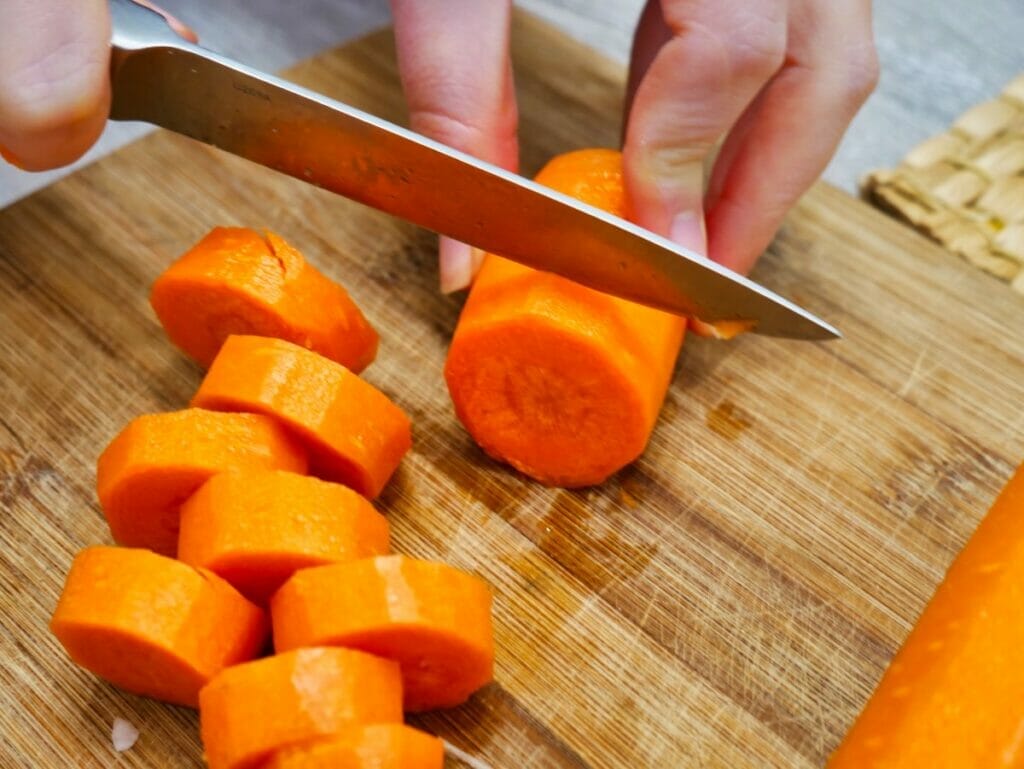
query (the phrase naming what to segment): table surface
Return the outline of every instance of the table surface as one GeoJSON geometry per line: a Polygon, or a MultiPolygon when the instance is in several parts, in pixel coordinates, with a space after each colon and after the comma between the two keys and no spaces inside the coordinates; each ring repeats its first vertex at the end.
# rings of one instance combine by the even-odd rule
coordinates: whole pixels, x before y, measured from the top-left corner
{"type": "MultiPolygon", "coordinates": [[[[883,0],[875,5],[875,30],[883,71],[879,87],[850,129],[824,178],[849,191],[855,191],[858,179],[869,170],[895,164],[909,148],[922,139],[944,129],[964,108],[990,97],[1024,67],[1020,42],[1024,37],[1024,4],[1019,0],[883,0]]],[[[161,4],[197,29],[205,45],[263,69],[278,70],[325,49],[346,42],[388,22],[388,0],[294,0],[286,4],[271,0],[164,0],[161,4]]],[[[541,16],[614,60],[627,61],[633,25],[643,0],[618,0],[596,3],[585,0],[523,0],[517,4],[541,16]]],[[[43,174],[25,174],[0,163],[0,207],[18,199],[135,138],[147,129],[137,125],[112,125],[101,141],[76,167],[43,174]]]]}

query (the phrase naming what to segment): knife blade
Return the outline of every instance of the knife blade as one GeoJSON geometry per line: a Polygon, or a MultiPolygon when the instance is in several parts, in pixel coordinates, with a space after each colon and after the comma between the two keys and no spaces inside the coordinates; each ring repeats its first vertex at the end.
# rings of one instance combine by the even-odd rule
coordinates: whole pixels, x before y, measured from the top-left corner
{"type": "Polygon", "coordinates": [[[709,322],[748,321],[756,333],[817,341],[840,336],[834,327],[764,287],[670,241],[602,211],[345,104],[261,72],[190,43],[175,35],[160,15],[129,0],[110,0],[113,28],[111,51],[112,119],[142,121],[161,126],[485,250],[626,299],[709,322]]]}

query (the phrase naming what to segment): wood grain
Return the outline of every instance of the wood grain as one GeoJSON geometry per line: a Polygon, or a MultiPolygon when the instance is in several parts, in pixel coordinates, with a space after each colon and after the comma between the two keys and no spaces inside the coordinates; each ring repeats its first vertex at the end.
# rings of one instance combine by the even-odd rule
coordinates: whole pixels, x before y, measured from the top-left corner
{"type": "MultiPolygon", "coordinates": [[[[839,191],[818,185],[796,209],[754,276],[838,325],[847,338],[822,346],[751,337],[728,344],[688,340],[658,428],[645,457],[601,488],[576,493],[539,487],[486,459],[453,418],[440,371],[460,300],[436,292],[435,239],[407,224],[175,136],[159,132],[0,213],[0,682],[0,767],[195,767],[201,763],[193,713],[121,694],[71,666],[45,627],[73,552],[86,544],[109,541],[93,492],[95,456],[130,417],[186,404],[201,375],[166,343],[145,300],[149,284],[169,261],[218,223],[270,227],[287,236],[326,272],[342,280],[384,335],[380,355],[366,377],[393,396],[415,421],[415,448],[382,498],[398,550],[451,562],[482,575],[496,587],[497,681],[462,708],[415,720],[495,767],[818,767],[854,716],[947,566],[1024,452],[1024,349],[1019,301],[1003,286],[839,191]],[[108,729],[119,714],[143,732],[135,748],[115,760],[108,729]]],[[[526,171],[566,148],[615,142],[623,71],[540,23],[519,17],[516,32],[526,171]]],[[[293,78],[392,119],[403,115],[387,32],[295,68],[293,78]]]]}

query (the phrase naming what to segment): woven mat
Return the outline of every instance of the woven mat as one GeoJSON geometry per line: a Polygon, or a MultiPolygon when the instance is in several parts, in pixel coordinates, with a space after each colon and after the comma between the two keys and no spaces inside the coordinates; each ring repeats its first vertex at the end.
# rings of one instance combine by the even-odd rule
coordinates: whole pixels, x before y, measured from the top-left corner
{"type": "Polygon", "coordinates": [[[862,183],[862,194],[875,205],[899,218],[977,266],[1008,282],[1024,295],[1024,73],[1012,81],[996,99],[975,106],[960,116],[948,131],[927,140],[912,150],[897,168],[872,172],[862,183]]]}

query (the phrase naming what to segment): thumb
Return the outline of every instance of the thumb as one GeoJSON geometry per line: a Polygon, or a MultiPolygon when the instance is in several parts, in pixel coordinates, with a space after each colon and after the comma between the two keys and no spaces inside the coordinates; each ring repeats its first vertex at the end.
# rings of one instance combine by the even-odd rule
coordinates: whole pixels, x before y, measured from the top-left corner
{"type": "Polygon", "coordinates": [[[25,170],[42,170],[68,164],[82,155],[97,139],[105,124],[110,102],[109,69],[110,18],[106,0],[78,0],[73,4],[58,0],[5,0],[0,6],[0,143],[4,157],[25,170]]]}
{"type": "MultiPolygon", "coordinates": [[[[392,0],[399,68],[410,111],[412,127],[423,134],[466,153],[513,171],[518,166],[517,113],[509,51],[511,3],[507,0],[392,0]]],[[[440,238],[440,274],[442,291],[458,290],[469,284],[482,255],[467,245],[447,238],[440,238]]]]}

